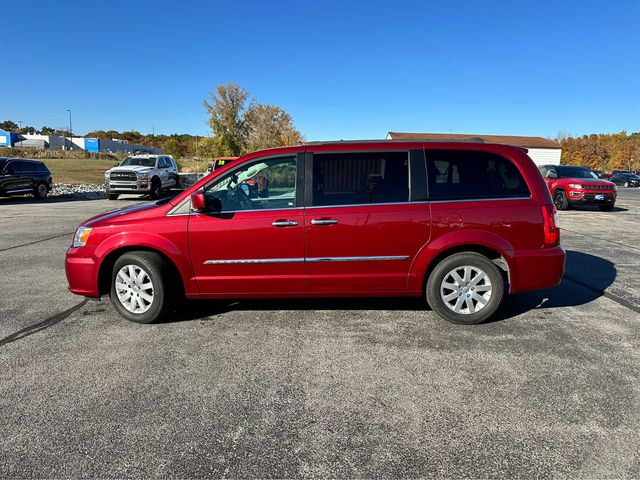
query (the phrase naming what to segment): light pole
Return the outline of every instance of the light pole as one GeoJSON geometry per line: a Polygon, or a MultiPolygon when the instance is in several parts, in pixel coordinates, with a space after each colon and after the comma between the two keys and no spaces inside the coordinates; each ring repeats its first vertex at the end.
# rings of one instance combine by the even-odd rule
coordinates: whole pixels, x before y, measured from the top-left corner
{"type": "Polygon", "coordinates": [[[70,145],[69,149],[72,150],[72,146],[71,146],[73,143],[72,139],[73,135],[72,130],[72,120],[71,109],[68,109],[65,111],[69,112],[69,129],[70,141],[70,145]]]}
{"type": "Polygon", "coordinates": [[[155,136],[155,129],[152,125],[151,129],[152,127],[152,136],[156,137],[155,136]]]}

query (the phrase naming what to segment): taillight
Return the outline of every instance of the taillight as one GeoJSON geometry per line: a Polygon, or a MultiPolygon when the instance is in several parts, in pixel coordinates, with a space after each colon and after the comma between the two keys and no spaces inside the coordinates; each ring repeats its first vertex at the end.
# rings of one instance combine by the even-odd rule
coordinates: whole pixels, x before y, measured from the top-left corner
{"type": "Polygon", "coordinates": [[[559,245],[560,241],[560,233],[558,212],[553,205],[546,205],[542,207],[542,211],[544,230],[544,240],[543,247],[553,247],[559,245]]]}

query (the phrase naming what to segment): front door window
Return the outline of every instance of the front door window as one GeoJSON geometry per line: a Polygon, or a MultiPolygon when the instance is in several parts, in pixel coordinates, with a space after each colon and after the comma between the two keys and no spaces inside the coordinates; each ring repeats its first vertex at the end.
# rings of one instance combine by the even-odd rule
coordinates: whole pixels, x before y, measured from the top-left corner
{"type": "Polygon", "coordinates": [[[204,193],[207,204],[211,203],[214,198],[219,199],[222,205],[222,212],[233,212],[251,210],[270,210],[291,208],[295,207],[296,181],[296,157],[280,157],[278,158],[264,159],[243,166],[224,175],[205,188],[204,193]]]}

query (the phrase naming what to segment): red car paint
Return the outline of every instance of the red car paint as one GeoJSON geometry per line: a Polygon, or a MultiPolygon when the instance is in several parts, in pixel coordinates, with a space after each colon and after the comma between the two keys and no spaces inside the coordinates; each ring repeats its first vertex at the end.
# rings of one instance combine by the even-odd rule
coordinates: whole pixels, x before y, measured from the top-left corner
{"type": "Polygon", "coordinates": [[[69,247],[66,258],[66,270],[70,292],[95,298],[107,293],[114,259],[130,250],[152,250],[160,253],[172,263],[180,277],[186,298],[303,297],[358,296],[423,296],[426,276],[436,261],[453,252],[478,249],[495,252],[504,259],[508,272],[510,293],[556,286],[564,273],[565,251],[559,246],[559,231],[555,222],[552,200],[547,186],[524,149],[502,145],[463,143],[395,142],[397,141],[312,144],[254,152],[224,166],[164,205],[145,204],[93,217],[82,224],[93,229],[85,247],[69,247]],[[268,156],[299,154],[310,159],[314,153],[369,151],[417,151],[457,150],[497,154],[511,161],[523,176],[530,192],[530,198],[462,201],[429,201],[387,204],[285,208],[278,210],[239,211],[231,215],[204,215],[188,209],[176,214],[176,208],[189,201],[191,195],[220,175],[250,160],[268,156]],[[337,263],[307,262],[310,258],[339,257],[373,257],[379,255],[403,257],[397,261],[346,261],[337,263]],[[298,262],[254,264],[250,263],[205,264],[213,255],[221,261],[251,258],[296,258],[298,262]],[[276,228],[271,224],[276,221],[298,222],[294,227],[276,228]],[[336,219],[336,225],[318,226],[310,222],[325,219],[336,219]]]}

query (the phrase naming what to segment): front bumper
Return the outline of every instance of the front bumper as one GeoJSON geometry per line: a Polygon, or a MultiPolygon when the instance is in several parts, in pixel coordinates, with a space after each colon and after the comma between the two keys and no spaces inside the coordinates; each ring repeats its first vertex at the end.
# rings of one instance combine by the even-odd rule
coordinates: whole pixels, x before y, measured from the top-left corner
{"type": "Polygon", "coordinates": [[[65,270],[69,286],[69,291],[75,294],[91,297],[99,297],[98,284],[98,266],[93,258],[79,255],[81,248],[70,247],[67,252],[65,263],[65,270]]]}
{"type": "Polygon", "coordinates": [[[142,192],[146,193],[150,192],[151,188],[150,183],[146,182],[138,182],[116,181],[110,181],[105,183],[105,186],[107,193],[137,193],[142,192]]]}
{"type": "Polygon", "coordinates": [[[575,205],[614,205],[617,197],[615,192],[608,191],[604,192],[591,192],[573,191],[569,191],[568,198],[570,204],[575,205]]]}

